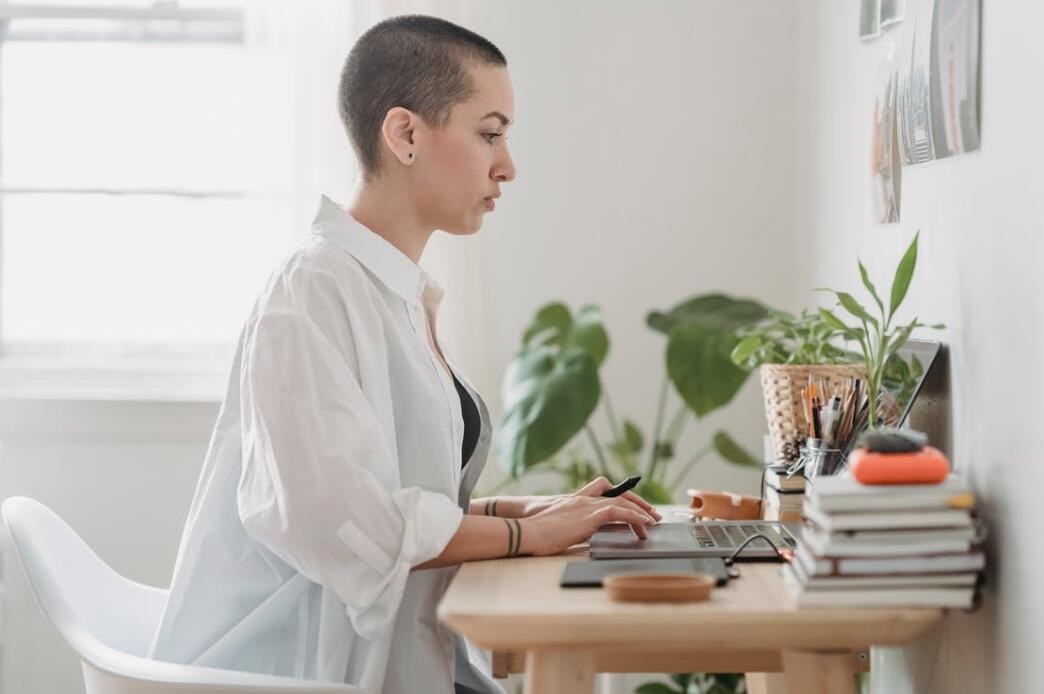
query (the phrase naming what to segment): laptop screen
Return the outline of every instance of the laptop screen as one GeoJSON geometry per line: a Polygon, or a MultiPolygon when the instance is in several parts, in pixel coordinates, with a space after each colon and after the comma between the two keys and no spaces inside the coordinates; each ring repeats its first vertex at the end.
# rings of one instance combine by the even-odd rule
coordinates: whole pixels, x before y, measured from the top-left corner
{"type": "MultiPolygon", "coordinates": [[[[888,401],[883,408],[886,413],[884,417],[886,426],[900,427],[906,422],[912,407],[940,350],[940,342],[928,340],[910,339],[888,362],[882,382],[882,388],[885,392],[884,398],[888,401]]],[[[854,445],[865,426],[855,431],[849,441],[849,449],[854,445]]]]}

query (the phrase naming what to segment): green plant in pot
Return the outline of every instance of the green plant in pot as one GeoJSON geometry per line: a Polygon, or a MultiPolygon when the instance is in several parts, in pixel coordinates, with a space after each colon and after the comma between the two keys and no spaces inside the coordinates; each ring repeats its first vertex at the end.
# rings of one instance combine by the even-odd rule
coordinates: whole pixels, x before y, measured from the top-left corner
{"type": "Polygon", "coordinates": [[[716,431],[706,445],[697,449],[669,479],[667,470],[675,459],[678,440],[690,418],[700,419],[730,402],[749,375],[731,361],[730,355],[738,340],[737,331],[762,319],[769,310],[757,302],[718,294],[707,294],[691,298],[664,312],[654,311],[647,314],[647,326],[666,337],[665,368],[650,437],[631,419],[620,419],[604,386],[599,372],[609,353],[610,341],[598,307],[588,304],[575,313],[558,301],[541,307],[523,333],[521,346],[505,373],[502,392],[504,412],[494,437],[498,457],[509,473],[507,484],[534,470],[558,472],[569,492],[588,480],[592,472],[612,478],[640,474],[644,477],[636,491],[652,503],[671,503],[679,484],[693,467],[714,452],[731,464],[758,466],[759,462],[725,431],[716,431]],[[600,441],[591,420],[601,404],[611,438],[605,445],[600,441]],[[588,444],[589,454],[567,446],[578,437],[588,444]],[[673,416],[666,418],[670,395],[678,397],[673,416]]]}
{"type": "Polygon", "coordinates": [[[857,365],[862,356],[845,348],[837,330],[819,311],[804,310],[798,315],[772,309],[765,319],[741,331],[739,340],[731,354],[734,364],[748,370],[759,369],[768,427],[777,461],[790,462],[796,461],[805,442],[808,425],[805,419],[801,396],[812,370],[817,376],[833,378],[861,377],[863,372],[857,365]]]}
{"type": "Polygon", "coordinates": [[[919,231],[898,264],[892,281],[887,308],[863,264],[857,262],[862,284],[878,309],[875,316],[849,293],[828,289],[820,290],[833,293],[844,310],[858,321],[857,325],[846,324],[832,311],[821,307],[820,315],[839,335],[858,344],[866,371],[868,411],[873,414],[868,421],[870,429],[876,429],[881,423],[881,400],[883,392],[901,393],[917,381],[919,364],[906,364],[898,355],[898,351],[910,338],[915,329],[925,327],[935,329],[945,328],[943,324],[928,325],[915,318],[908,323],[900,324],[895,322],[895,315],[906,297],[916,268],[919,231]]]}

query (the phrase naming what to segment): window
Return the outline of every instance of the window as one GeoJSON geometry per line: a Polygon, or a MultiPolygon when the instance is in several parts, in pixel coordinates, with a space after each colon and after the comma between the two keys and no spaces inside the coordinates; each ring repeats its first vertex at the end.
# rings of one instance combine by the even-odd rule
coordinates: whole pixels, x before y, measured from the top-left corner
{"type": "Polygon", "coordinates": [[[258,287],[290,244],[287,201],[266,177],[275,143],[264,138],[272,118],[257,97],[263,86],[244,41],[243,9],[232,3],[20,3],[0,5],[0,359],[96,360],[167,359],[183,364],[208,360],[223,370],[258,287]]]}

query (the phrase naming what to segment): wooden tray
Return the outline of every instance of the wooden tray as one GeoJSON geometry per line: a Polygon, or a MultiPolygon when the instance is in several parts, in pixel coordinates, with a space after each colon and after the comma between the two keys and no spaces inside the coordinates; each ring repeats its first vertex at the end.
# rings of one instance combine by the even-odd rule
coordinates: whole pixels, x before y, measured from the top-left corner
{"type": "Polygon", "coordinates": [[[717,583],[715,577],[708,574],[697,573],[679,574],[659,574],[619,573],[606,576],[603,580],[603,587],[607,590],[611,600],[619,602],[681,602],[700,601],[708,599],[717,583]]]}

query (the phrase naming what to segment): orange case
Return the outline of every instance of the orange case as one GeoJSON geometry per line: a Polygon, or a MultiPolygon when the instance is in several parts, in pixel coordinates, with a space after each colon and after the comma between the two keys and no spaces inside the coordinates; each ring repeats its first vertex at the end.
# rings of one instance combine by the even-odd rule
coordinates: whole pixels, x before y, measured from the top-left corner
{"type": "Polygon", "coordinates": [[[863,484],[929,484],[942,482],[949,474],[949,463],[945,455],[934,447],[928,446],[918,452],[910,453],[890,453],[870,452],[865,449],[856,449],[848,456],[848,464],[854,477],[863,484]]]}

